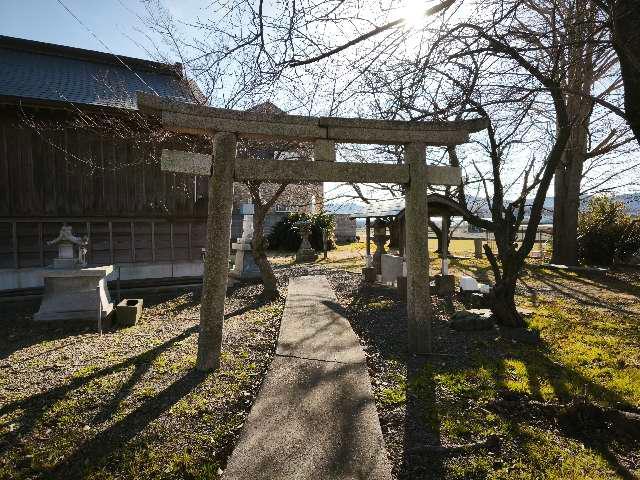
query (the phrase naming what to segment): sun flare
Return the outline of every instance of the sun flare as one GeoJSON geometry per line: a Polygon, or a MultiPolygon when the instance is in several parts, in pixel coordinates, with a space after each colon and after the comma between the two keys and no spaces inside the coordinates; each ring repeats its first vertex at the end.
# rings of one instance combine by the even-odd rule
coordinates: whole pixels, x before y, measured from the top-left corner
{"type": "Polygon", "coordinates": [[[425,13],[428,8],[424,0],[405,0],[405,5],[400,10],[400,14],[406,26],[412,28],[416,28],[425,24],[425,13]]]}

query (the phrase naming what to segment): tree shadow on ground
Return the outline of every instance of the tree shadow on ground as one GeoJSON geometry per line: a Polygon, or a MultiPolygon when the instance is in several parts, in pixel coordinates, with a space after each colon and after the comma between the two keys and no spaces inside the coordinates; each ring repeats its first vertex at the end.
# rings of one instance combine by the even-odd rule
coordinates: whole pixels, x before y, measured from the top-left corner
{"type": "MultiPolygon", "coordinates": [[[[176,336],[155,347],[116,364],[79,377],[75,377],[68,383],[7,404],[0,408],[0,416],[20,412],[13,420],[19,427],[5,435],[0,444],[0,455],[4,455],[8,449],[19,444],[21,437],[28,435],[54,405],[72,392],[97,379],[134,367],[134,372],[130,380],[124,383],[114,395],[115,399],[123,399],[157,357],[177,343],[187,338],[197,331],[198,326],[192,326],[176,336]]],[[[132,432],[143,428],[148,419],[157,418],[155,411],[161,412],[167,409],[163,405],[175,403],[188,393],[202,378],[193,371],[162,392],[158,397],[151,398],[140,407],[126,417],[131,421],[132,432]]],[[[95,453],[89,453],[84,445],[75,450],[82,453],[75,456],[73,462],[84,462],[87,455],[96,455],[107,456],[110,452],[104,445],[100,448],[100,442],[93,442],[97,448],[95,453]]],[[[126,431],[127,423],[118,422],[104,433],[116,439],[118,434],[124,435],[124,442],[132,437],[126,431]]],[[[112,415],[119,402],[109,402],[107,409],[96,416],[96,420],[106,418],[112,415]]],[[[64,462],[68,469],[72,467],[68,460],[64,462]]]]}
{"type": "MultiPolygon", "coordinates": [[[[69,342],[62,346],[51,347],[50,352],[80,341],[77,336],[95,331],[95,326],[76,324],[66,325],[50,322],[37,322],[32,319],[33,314],[38,310],[39,301],[20,302],[6,302],[1,304],[2,313],[0,317],[0,360],[6,359],[14,353],[38,343],[42,343],[69,337],[69,342]]],[[[31,357],[21,360],[26,361],[35,359],[31,357]]]]}
{"type": "MultiPolygon", "coordinates": [[[[607,272],[590,272],[586,271],[570,272],[559,269],[553,271],[557,276],[568,281],[581,283],[586,286],[604,289],[614,292],[622,293],[640,297],[640,283],[635,283],[623,277],[628,274],[637,274],[638,270],[627,267],[621,267],[607,272]]],[[[545,270],[540,270],[538,274],[542,275],[545,270]]]]}
{"type": "Polygon", "coordinates": [[[588,416],[589,408],[576,410],[559,408],[555,414],[550,415],[548,408],[543,411],[535,411],[538,406],[548,404],[542,391],[543,385],[549,384],[554,398],[550,404],[566,405],[575,402],[591,405],[603,403],[623,410],[636,411],[636,407],[624,399],[619,393],[589,379],[575,369],[553,360],[550,346],[544,342],[537,346],[502,345],[497,349],[501,356],[490,358],[486,353],[475,366],[491,372],[497,389],[496,396],[499,400],[505,400],[510,407],[496,411],[504,418],[518,425],[540,425],[540,417],[546,417],[548,429],[557,429],[563,437],[577,440],[603,457],[614,471],[624,479],[632,479],[637,478],[615,453],[611,446],[615,444],[622,453],[637,451],[640,446],[640,438],[623,434],[603,421],[598,423],[588,416]],[[527,391],[514,390],[508,385],[508,380],[512,375],[506,364],[506,359],[522,362],[526,370],[527,391]]]}
{"type": "MultiPolygon", "coordinates": [[[[441,439],[439,414],[436,404],[436,384],[431,358],[409,355],[408,348],[406,305],[400,301],[396,288],[376,284],[372,285],[362,284],[353,297],[353,301],[345,310],[345,316],[351,320],[352,326],[358,335],[365,340],[366,348],[370,358],[379,355],[383,360],[401,363],[406,374],[405,409],[403,424],[401,462],[395,473],[399,479],[410,479],[427,478],[425,472],[429,472],[429,478],[445,478],[444,465],[440,456],[426,455],[420,450],[423,445],[440,445],[441,439]]],[[[385,367],[373,364],[370,368],[385,367]]]]}
{"type": "MultiPolygon", "coordinates": [[[[608,310],[627,315],[633,315],[638,313],[622,307],[617,303],[609,301],[593,292],[589,292],[588,289],[571,286],[567,283],[549,276],[541,275],[537,275],[536,280],[545,285],[554,293],[574,300],[582,304],[599,308],[603,308],[608,310]]],[[[530,291],[536,290],[535,286],[528,284],[527,279],[520,279],[520,283],[524,285],[530,291]]]]}
{"type": "MultiPolygon", "coordinates": [[[[531,400],[542,402],[549,391],[559,404],[568,403],[587,395],[590,400],[616,406],[623,409],[635,409],[616,392],[591,380],[575,369],[554,360],[552,350],[544,343],[537,345],[525,345],[509,339],[496,337],[496,331],[480,332],[454,332],[447,324],[445,315],[435,315],[432,327],[436,355],[419,358],[409,356],[407,350],[406,312],[394,289],[377,285],[360,285],[347,309],[347,315],[358,335],[364,339],[370,352],[385,359],[400,362],[405,366],[407,373],[403,457],[398,479],[423,479],[447,478],[447,457],[437,453],[420,453],[420,446],[438,444],[457,440],[441,429],[445,420],[465,424],[484,421],[483,404],[496,399],[514,397],[513,389],[524,388],[525,392],[515,394],[521,407],[497,412],[504,421],[514,425],[515,448],[522,456],[525,445],[523,427],[539,428],[579,442],[598,453],[621,478],[630,479],[635,476],[621,459],[630,452],[639,451],[640,438],[622,438],[618,432],[608,429],[606,425],[555,418],[541,419],[525,414],[531,400]],[[482,377],[481,371],[491,372],[491,379],[487,385],[457,385],[465,391],[456,399],[447,398],[452,394],[442,396],[442,378],[456,379],[469,377],[473,381],[482,377]],[[510,369],[513,361],[522,362],[526,371],[524,386],[511,384],[513,373],[510,369]],[[380,305],[372,310],[369,305],[380,305]],[[470,416],[474,410],[477,417],[470,416]],[[435,391],[441,392],[438,398],[435,391]]],[[[483,438],[471,438],[476,442],[483,438]]]]}
{"type": "Polygon", "coordinates": [[[95,470],[100,468],[114,451],[122,448],[128,442],[145,429],[148,424],[157,419],[179,401],[186,396],[206,378],[206,374],[192,369],[169,386],[145,402],[126,416],[75,449],[74,453],[66,458],[47,474],[52,477],[68,479],[82,478],[84,470],[88,466],[95,470]]]}

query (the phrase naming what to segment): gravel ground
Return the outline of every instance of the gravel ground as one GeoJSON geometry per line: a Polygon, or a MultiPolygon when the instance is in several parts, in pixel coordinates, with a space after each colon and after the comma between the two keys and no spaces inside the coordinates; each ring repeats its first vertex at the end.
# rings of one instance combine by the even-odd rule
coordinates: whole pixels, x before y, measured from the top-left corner
{"type": "Polygon", "coordinates": [[[101,336],[87,329],[72,330],[34,324],[30,319],[38,304],[1,305],[0,324],[0,479],[53,478],[216,478],[224,466],[252,404],[273,354],[284,301],[265,304],[258,297],[261,286],[245,285],[230,290],[225,307],[226,314],[221,369],[213,374],[201,374],[194,370],[199,314],[199,295],[193,291],[160,296],[145,296],[144,319],[135,327],[112,330],[101,336]]]}

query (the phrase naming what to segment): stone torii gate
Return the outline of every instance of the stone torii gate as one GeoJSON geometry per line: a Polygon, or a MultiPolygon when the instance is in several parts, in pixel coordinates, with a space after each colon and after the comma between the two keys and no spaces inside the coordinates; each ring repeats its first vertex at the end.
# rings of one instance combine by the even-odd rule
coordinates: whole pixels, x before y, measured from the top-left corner
{"type": "Polygon", "coordinates": [[[484,119],[449,122],[416,122],[285,115],[268,115],[189,104],[138,92],[138,109],[159,117],[164,128],[174,131],[213,137],[213,156],[164,150],[162,154],[162,169],[171,171],[205,175],[210,175],[207,228],[207,255],[205,261],[198,347],[197,369],[210,370],[219,367],[228,271],[228,262],[234,181],[297,182],[395,183],[406,185],[406,236],[408,337],[410,352],[424,354],[431,352],[431,315],[427,237],[427,185],[460,185],[461,175],[459,168],[426,165],[426,146],[446,146],[467,143],[470,133],[487,128],[484,119]],[[315,161],[256,160],[236,157],[236,143],[239,138],[267,140],[285,140],[314,143],[315,161]],[[404,145],[405,164],[335,163],[335,142],[342,143],[385,144],[404,145]]]}

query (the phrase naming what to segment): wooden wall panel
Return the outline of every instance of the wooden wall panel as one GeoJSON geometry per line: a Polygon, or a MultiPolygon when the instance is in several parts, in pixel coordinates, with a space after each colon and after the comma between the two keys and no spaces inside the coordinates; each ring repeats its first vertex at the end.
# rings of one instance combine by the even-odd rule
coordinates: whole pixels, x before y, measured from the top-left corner
{"type": "Polygon", "coordinates": [[[155,254],[156,262],[171,261],[171,227],[169,223],[157,222],[155,225],[154,239],[155,247],[155,254]]]}
{"type": "Polygon", "coordinates": [[[153,249],[151,222],[134,222],[135,242],[134,240],[135,254],[135,262],[152,262],[153,258],[152,247],[153,249]]]}
{"type": "Polygon", "coordinates": [[[0,222],[0,268],[14,268],[13,239],[13,224],[9,222],[0,222]]]}
{"type": "Polygon", "coordinates": [[[91,222],[90,253],[91,263],[94,265],[105,265],[111,263],[109,225],[107,222],[91,222]]]}
{"type": "Polygon", "coordinates": [[[133,261],[132,249],[131,226],[131,222],[119,221],[112,222],[113,234],[113,241],[114,263],[128,263],[133,261]]]}

